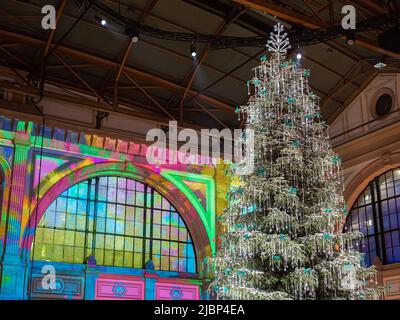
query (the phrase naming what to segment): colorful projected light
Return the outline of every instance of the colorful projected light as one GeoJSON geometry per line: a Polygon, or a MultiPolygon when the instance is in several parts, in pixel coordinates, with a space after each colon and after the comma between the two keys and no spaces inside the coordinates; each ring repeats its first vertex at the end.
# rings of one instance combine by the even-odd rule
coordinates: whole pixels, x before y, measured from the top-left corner
{"type": "Polygon", "coordinates": [[[35,240],[32,245],[33,259],[38,260],[45,260],[70,263],[83,263],[90,257],[94,256],[97,265],[114,266],[132,268],[143,268],[147,261],[152,260],[155,270],[174,271],[196,273],[196,261],[192,239],[184,222],[179,214],[169,201],[152,188],[140,182],[120,177],[101,177],[87,180],[73,186],[61,194],[48,208],[40,221],[36,231],[35,240]]]}
{"type": "Polygon", "coordinates": [[[169,170],[162,170],[161,175],[173,183],[189,200],[196,209],[205,227],[211,246],[213,256],[215,252],[215,203],[216,199],[215,194],[215,183],[212,177],[197,174],[181,172],[169,170]],[[197,185],[199,185],[199,192],[195,193],[192,189],[197,185]],[[206,189],[206,193],[201,193],[202,189],[206,189]]]}

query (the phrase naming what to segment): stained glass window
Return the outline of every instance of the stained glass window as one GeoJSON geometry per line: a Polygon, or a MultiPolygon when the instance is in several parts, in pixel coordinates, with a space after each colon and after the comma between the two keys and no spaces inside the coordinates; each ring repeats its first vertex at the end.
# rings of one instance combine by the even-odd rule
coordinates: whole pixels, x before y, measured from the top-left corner
{"type": "Polygon", "coordinates": [[[84,263],[88,257],[94,255],[97,265],[126,267],[131,268],[142,268],[147,261],[152,260],[156,270],[187,272],[196,273],[196,260],[192,239],[182,218],[169,201],[152,188],[140,182],[120,177],[101,177],[78,183],[61,194],[46,210],[36,230],[35,239],[32,246],[33,258],[37,260],[45,260],[72,263],[84,263]]]}
{"type": "Polygon", "coordinates": [[[388,264],[400,262],[400,168],[385,173],[373,180],[359,197],[353,207],[346,222],[344,231],[351,230],[360,231],[364,236],[359,246],[360,250],[365,254],[365,261],[367,265],[373,265],[375,257],[379,257],[384,264],[388,264]]]}

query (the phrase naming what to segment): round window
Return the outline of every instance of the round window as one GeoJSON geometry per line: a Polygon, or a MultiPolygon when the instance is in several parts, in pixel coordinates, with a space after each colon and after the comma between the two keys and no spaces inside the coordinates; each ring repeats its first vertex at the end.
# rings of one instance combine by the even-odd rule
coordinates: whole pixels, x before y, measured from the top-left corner
{"type": "Polygon", "coordinates": [[[392,109],[393,101],[392,96],[389,94],[382,94],[377,101],[376,106],[376,114],[379,116],[384,116],[388,114],[391,110],[392,109]]]}

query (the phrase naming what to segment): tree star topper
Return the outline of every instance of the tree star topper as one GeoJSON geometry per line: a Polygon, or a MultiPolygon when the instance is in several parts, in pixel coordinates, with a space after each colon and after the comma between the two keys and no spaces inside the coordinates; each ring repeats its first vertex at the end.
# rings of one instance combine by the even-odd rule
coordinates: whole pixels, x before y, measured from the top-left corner
{"type": "Polygon", "coordinates": [[[288,49],[292,48],[291,47],[288,36],[286,32],[284,32],[284,27],[279,22],[278,24],[274,26],[274,32],[271,32],[270,37],[270,38],[267,43],[267,47],[270,52],[280,55],[286,55],[288,49]]]}

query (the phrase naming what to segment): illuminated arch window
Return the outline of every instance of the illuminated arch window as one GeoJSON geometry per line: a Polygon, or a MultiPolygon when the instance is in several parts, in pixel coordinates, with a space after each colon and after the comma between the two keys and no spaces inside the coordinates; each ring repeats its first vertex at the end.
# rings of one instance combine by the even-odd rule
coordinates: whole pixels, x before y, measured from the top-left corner
{"type": "Polygon", "coordinates": [[[345,231],[350,230],[358,230],[364,234],[364,238],[361,242],[360,249],[365,255],[365,261],[367,265],[372,265],[376,256],[385,264],[388,264],[400,262],[400,168],[385,173],[371,181],[368,186],[356,201],[350,213],[345,226],[345,231]]]}
{"type": "Polygon", "coordinates": [[[120,177],[101,177],[88,180],[73,186],[60,195],[47,209],[38,225],[32,247],[33,256],[34,260],[45,260],[70,263],[84,263],[90,257],[94,257],[97,265],[114,266],[133,268],[142,268],[148,260],[153,260],[155,270],[187,272],[192,273],[196,272],[196,261],[192,239],[184,222],[177,211],[169,201],[152,188],[140,182],[120,177]]]}

